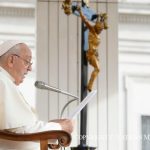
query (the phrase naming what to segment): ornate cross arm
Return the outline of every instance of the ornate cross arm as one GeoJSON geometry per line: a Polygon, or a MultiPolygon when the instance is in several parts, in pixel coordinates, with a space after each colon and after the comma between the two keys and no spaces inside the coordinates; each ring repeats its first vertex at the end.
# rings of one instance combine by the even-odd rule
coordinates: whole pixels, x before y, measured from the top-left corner
{"type": "Polygon", "coordinates": [[[72,12],[72,7],[71,0],[65,0],[64,2],[63,0],[62,7],[64,9],[64,13],[67,15],[70,15],[72,12]]]}

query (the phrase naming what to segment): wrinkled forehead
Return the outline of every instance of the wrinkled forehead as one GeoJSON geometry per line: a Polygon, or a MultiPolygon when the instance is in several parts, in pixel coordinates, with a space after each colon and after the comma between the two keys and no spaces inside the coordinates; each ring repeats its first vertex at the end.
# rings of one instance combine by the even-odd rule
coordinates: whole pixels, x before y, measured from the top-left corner
{"type": "Polygon", "coordinates": [[[25,56],[28,57],[32,57],[32,53],[30,48],[24,43],[21,43],[20,46],[20,54],[25,56]]]}

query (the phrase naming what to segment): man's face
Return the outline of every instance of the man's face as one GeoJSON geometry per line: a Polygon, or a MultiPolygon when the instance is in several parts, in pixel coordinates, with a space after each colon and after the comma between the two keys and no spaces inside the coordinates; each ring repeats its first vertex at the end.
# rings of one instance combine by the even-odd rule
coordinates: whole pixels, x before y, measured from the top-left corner
{"type": "Polygon", "coordinates": [[[18,85],[24,81],[22,80],[26,77],[24,76],[27,75],[28,71],[31,71],[32,70],[31,65],[32,65],[31,61],[32,57],[31,51],[25,44],[21,44],[20,46],[21,50],[18,55],[18,53],[16,54],[12,54],[13,59],[13,63],[12,67],[11,74],[15,80],[15,84],[18,85]]]}
{"type": "Polygon", "coordinates": [[[104,28],[104,23],[102,22],[96,22],[95,26],[95,30],[97,34],[100,34],[101,32],[104,28]]]}

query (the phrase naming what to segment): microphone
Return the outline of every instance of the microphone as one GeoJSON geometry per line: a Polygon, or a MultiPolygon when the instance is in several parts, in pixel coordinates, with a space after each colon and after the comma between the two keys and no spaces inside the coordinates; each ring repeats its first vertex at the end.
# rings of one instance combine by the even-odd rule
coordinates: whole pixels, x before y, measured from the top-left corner
{"type": "Polygon", "coordinates": [[[44,82],[42,81],[36,81],[34,85],[35,85],[36,88],[47,90],[53,91],[59,93],[65,94],[65,95],[73,97],[77,99],[80,99],[78,97],[65,91],[59,89],[54,87],[50,86],[44,82]]]}

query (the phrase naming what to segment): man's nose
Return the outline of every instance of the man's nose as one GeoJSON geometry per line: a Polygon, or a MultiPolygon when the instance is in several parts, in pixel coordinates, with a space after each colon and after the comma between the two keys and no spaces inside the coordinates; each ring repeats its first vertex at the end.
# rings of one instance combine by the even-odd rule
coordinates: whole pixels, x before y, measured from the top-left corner
{"type": "Polygon", "coordinates": [[[32,65],[29,65],[27,69],[28,71],[32,71],[32,65]]]}

